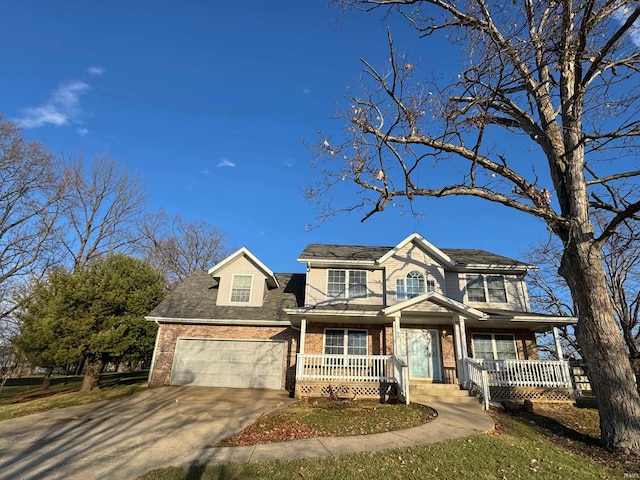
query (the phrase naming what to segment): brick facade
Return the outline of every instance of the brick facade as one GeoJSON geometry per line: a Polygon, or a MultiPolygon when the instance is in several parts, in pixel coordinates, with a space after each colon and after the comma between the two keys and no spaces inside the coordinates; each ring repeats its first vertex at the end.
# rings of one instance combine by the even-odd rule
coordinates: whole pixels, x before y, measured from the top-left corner
{"type": "Polygon", "coordinates": [[[538,349],[535,336],[535,333],[527,330],[518,330],[495,328],[475,328],[467,327],[467,348],[469,356],[472,356],[472,348],[471,341],[473,333],[514,334],[515,340],[519,360],[538,360],[539,358],[538,349]]]}
{"type": "MultiPolygon", "coordinates": [[[[291,327],[224,326],[177,324],[160,324],[153,368],[149,381],[150,386],[169,385],[173,359],[178,338],[188,338],[280,340],[285,342],[285,365],[282,381],[282,388],[292,391],[295,383],[295,366],[299,332],[291,327]]],[[[305,353],[324,353],[324,331],[328,328],[343,328],[368,330],[368,352],[372,355],[393,355],[393,329],[391,325],[381,325],[341,323],[308,323],[305,341],[305,353]]],[[[452,325],[423,326],[416,325],[412,328],[426,328],[438,331],[442,366],[442,382],[447,383],[457,383],[456,358],[452,325]]],[[[487,329],[467,328],[468,353],[472,354],[471,339],[473,333],[507,333],[514,334],[519,358],[533,360],[539,358],[534,333],[525,330],[487,329]]]]}
{"type": "Polygon", "coordinates": [[[385,327],[382,325],[343,323],[309,323],[307,326],[305,341],[305,353],[324,354],[324,333],[325,329],[338,329],[367,330],[368,336],[368,355],[382,355],[391,354],[393,350],[387,351],[387,345],[388,341],[393,342],[386,339],[387,333],[385,327]]]}

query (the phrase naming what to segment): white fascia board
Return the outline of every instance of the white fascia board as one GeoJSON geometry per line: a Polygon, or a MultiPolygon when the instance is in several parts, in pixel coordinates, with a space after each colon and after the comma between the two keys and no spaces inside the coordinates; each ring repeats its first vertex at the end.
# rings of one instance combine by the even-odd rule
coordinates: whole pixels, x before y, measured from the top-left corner
{"type": "Polygon", "coordinates": [[[411,242],[415,242],[446,266],[452,267],[456,264],[450,257],[425,239],[418,233],[413,233],[407,237],[397,245],[379,259],[378,259],[376,263],[381,264],[384,262],[411,242]]]}
{"type": "Polygon", "coordinates": [[[535,266],[522,264],[516,265],[490,264],[470,264],[466,265],[460,265],[451,269],[461,273],[467,272],[472,273],[477,273],[489,271],[520,272],[525,272],[534,269],[538,269],[535,266]]]}
{"type": "Polygon", "coordinates": [[[425,301],[429,301],[448,310],[460,313],[470,318],[479,319],[483,319],[487,316],[485,313],[472,307],[466,305],[436,292],[428,292],[424,294],[386,308],[381,311],[388,316],[425,301]]]}
{"type": "Polygon", "coordinates": [[[274,273],[263,263],[245,247],[242,247],[218,263],[213,267],[208,270],[208,273],[213,276],[214,276],[217,271],[240,256],[243,255],[249,258],[252,262],[256,264],[260,270],[264,273],[266,277],[272,280],[275,287],[279,287],[279,284],[276,278],[274,273]]]}
{"type": "Polygon", "coordinates": [[[224,325],[249,326],[289,326],[290,322],[287,320],[272,320],[238,319],[213,319],[191,318],[156,317],[147,316],[143,317],[148,321],[153,321],[161,324],[166,323],[195,324],[224,325]]]}
{"type": "Polygon", "coordinates": [[[377,317],[380,312],[378,311],[355,311],[333,310],[323,310],[317,311],[312,309],[296,308],[282,310],[289,315],[316,316],[346,316],[351,317],[355,316],[366,317],[377,317]]]}
{"type": "Polygon", "coordinates": [[[312,259],[298,258],[297,261],[301,263],[305,263],[311,266],[315,264],[319,264],[324,266],[333,264],[340,265],[346,265],[369,266],[375,266],[377,262],[373,260],[352,260],[330,259],[312,259]]]}
{"type": "Polygon", "coordinates": [[[515,322],[525,323],[530,322],[539,322],[560,325],[575,325],[578,321],[578,317],[563,317],[533,316],[528,316],[520,317],[516,315],[509,320],[515,322]]]}

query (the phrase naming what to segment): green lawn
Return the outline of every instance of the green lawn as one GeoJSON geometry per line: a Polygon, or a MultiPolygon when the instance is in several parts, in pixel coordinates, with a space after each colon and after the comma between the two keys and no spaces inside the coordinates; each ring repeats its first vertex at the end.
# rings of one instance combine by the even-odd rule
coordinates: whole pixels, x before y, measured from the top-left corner
{"type": "MultiPolygon", "coordinates": [[[[351,455],[334,459],[305,460],[286,462],[266,462],[243,465],[237,464],[214,466],[195,465],[184,468],[167,468],[154,471],[142,476],[138,480],[223,480],[252,478],[261,479],[293,479],[320,480],[346,478],[366,480],[376,478],[412,480],[437,479],[572,479],[622,479],[625,473],[634,474],[640,471],[638,459],[621,458],[603,451],[586,439],[585,435],[566,426],[564,432],[575,432],[575,438],[563,437],[559,430],[547,427],[542,420],[542,413],[534,415],[511,415],[499,412],[492,413],[498,425],[494,433],[421,447],[351,455]]],[[[588,419],[584,424],[591,424],[596,411],[571,407],[571,421],[580,415],[588,419]]],[[[550,418],[552,425],[559,421],[550,418]]]]}
{"type": "Polygon", "coordinates": [[[42,382],[42,378],[25,378],[19,385],[5,386],[0,397],[0,421],[53,409],[79,405],[131,395],[146,388],[146,372],[130,372],[126,373],[109,373],[101,375],[100,389],[89,392],[78,392],[83,377],[55,378],[48,390],[40,386],[42,382]]]}
{"type": "Polygon", "coordinates": [[[323,398],[312,398],[301,400],[290,406],[262,417],[257,423],[220,442],[215,446],[236,446],[283,441],[294,439],[306,438],[361,435],[405,429],[424,424],[434,419],[436,415],[432,409],[419,404],[405,405],[381,404],[378,400],[368,399],[353,401],[338,402],[323,398]]]}

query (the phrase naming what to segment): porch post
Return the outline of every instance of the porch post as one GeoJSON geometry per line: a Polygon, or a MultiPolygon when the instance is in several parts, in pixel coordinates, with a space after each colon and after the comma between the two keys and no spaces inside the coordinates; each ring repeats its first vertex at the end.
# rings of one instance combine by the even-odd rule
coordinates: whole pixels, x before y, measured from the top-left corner
{"type": "Polygon", "coordinates": [[[393,340],[394,356],[399,358],[402,350],[401,349],[400,323],[400,315],[394,316],[393,325],[393,340]]]}
{"type": "Polygon", "coordinates": [[[465,318],[459,315],[454,315],[453,321],[454,327],[454,336],[457,365],[457,369],[460,383],[464,386],[466,386],[468,379],[468,373],[466,368],[464,359],[468,356],[466,338],[465,318]]]}
{"type": "Polygon", "coordinates": [[[305,344],[306,330],[307,322],[305,318],[304,317],[301,321],[300,333],[299,348],[299,352],[300,354],[304,354],[305,348],[305,344]]]}
{"type": "Polygon", "coordinates": [[[560,342],[560,338],[558,328],[554,326],[552,329],[554,340],[556,352],[558,359],[559,360],[563,360],[563,355],[562,346],[560,342]]]}
{"type": "Polygon", "coordinates": [[[305,342],[307,321],[304,317],[301,321],[300,332],[300,336],[298,344],[299,350],[298,354],[296,357],[296,372],[295,376],[296,384],[296,391],[295,395],[298,396],[298,380],[303,377],[304,371],[304,360],[305,342]]]}

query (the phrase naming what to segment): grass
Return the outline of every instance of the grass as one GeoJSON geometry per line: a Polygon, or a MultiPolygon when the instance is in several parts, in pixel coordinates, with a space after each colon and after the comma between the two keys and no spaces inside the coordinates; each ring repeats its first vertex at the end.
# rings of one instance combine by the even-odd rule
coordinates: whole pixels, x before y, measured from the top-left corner
{"type": "Polygon", "coordinates": [[[436,414],[432,409],[418,404],[409,406],[403,405],[383,404],[375,400],[365,400],[338,402],[322,398],[303,399],[286,408],[261,417],[256,423],[229,438],[220,442],[215,446],[236,446],[283,441],[304,438],[362,435],[410,428],[426,423],[435,418],[436,414]]]}
{"type": "Polygon", "coordinates": [[[22,384],[5,387],[0,398],[0,421],[55,409],[86,404],[106,400],[119,398],[131,395],[146,388],[146,374],[135,373],[121,374],[105,374],[101,377],[100,389],[89,392],[78,392],[81,382],[81,377],[74,377],[65,384],[64,382],[56,382],[46,390],[41,388],[39,382],[34,382],[27,378],[22,384]]]}
{"type": "MultiPolygon", "coordinates": [[[[546,428],[542,422],[534,420],[543,418],[542,412],[533,417],[528,414],[514,415],[493,411],[492,415],[498,425],[494,433],[419,447],[371,453],[364,453],[329,459],[315,459],[284,462],[278,461],[247,464],[236,464],[212,466],[197,465],[181,468],[174,467],[151,471],[138,480],[224,480],[251,478],[262,479],[296,479],[317,480],[331,478],[367,479],[376,478],[411,480],[436,479],[549,479],[553,480],[576,479],[622,479],[625,473],[634,474],[640,472],[640,463],[635,459],[624,459],[600,450],[594,457],[594,446],[572,439],[573,448],[569,448],[558,434],[546,428]]],[[[598,412],[588,411],[576,412],[572,410],[570,417],[581,416],[592,418],[598,412]]]]}

